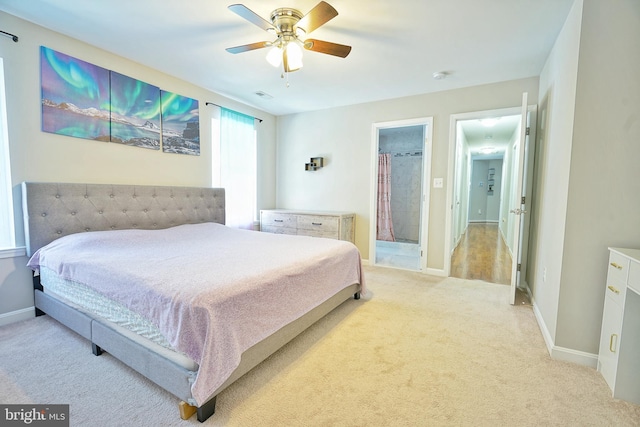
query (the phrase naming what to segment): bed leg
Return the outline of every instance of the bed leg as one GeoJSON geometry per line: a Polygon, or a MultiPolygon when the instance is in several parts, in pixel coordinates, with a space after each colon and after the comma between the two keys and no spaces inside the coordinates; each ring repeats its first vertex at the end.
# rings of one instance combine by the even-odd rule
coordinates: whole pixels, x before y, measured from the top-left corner
{"type": "Polygon", "coordinates": [[[215,413],[215,407],[217,395],[213,397],[213,398],[203,404],[202,406],[198,407],[193,406],[184,401],[179,402],[180,417],[184,420],[188,419],[195,413],[197,413],[197,418],[199,422],[204,422],[211,416],[215,413]]]}
{"type": "Polygon", "coordinates": [[[212,398],[201,406],[197,408],[197,418],[200,423],[204,422],[211,416],[215,413],[215,408],[217,395],[212,398]]]}
{"type": "Polygon", "coordinates": [[[102,348],[94,343],[92,343],[92,353],[96,356],[100,356],[103,352],[102,348]]]}
{"type": "Polygon", "coordinates": [[[357,300],[359,300],[361,296],[360,292],[356,292],[354,295],[354,299],[357,300]]]}

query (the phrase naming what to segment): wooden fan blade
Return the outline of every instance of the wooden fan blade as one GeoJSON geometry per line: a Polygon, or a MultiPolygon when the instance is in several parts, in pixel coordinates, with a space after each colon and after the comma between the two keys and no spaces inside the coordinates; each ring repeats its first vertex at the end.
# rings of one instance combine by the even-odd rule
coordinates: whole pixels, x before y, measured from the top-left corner
{"type": "Polygon", "coordinates": [[[306,34],[310,33],[338,15],[338,11],[326,2],[322,1],[297,22],[296,26],[305,30],[306,34]]]}
{"type": "Polygon", "coordinates": [[[271,42],[264,41],[228,48],[225,50],[233,54],[235,54],[249,51],[263,48],[271,46],[272,44],[271,42]]]}
{"type": "Polygon", "coordinates": [[[304,42],[304,48],[308,50],[340,57],[343,58],[347,57],[352,49],[351,46],[344,45],[315,39],[306,39],[304,42]]]}
{"type": "Polygon", "coordinates": [[[241,17],[245,19],[266,31],[271,30],[276,30],[276,28],[268,21],[264,19],[254,12],[245,6],[241,4],[234,4],[227,7],[232,11],[241,17]]]}

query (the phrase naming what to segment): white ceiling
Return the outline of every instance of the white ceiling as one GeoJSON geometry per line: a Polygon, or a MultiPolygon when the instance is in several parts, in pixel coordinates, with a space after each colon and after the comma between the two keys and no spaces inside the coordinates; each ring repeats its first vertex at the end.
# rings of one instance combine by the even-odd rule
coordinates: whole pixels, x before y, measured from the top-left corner
{"type": "MultiPolygon", "coordinates": [[[[0,0],[0,10],[138,62],[275,115],[295,113],[528,77],[539,75],[549,52],[567,16],[573,0],[327,0],[339,12],[338,16],[309,35],[314,38],[352,46],[351,54],[345,59],[308,51],[304,51],[304,68],[289,74],[289,88],[280,76],[281,72],[265,62],[266,49],[232,55],[224,48],[260,41],[272,41],[269,34],[227,9],[234,0],[6,0],[0,0]],[[441,70],[450,74],[445,80],[434,80],[432,74],[441,70]],[[271,95],[273,99],[263,99],[256,95],[259,90],[271,95]]],[[[249,9],[268,20],[272,9],[292,6],[306,15],[320,0],[242,0],[249,9]]]]}

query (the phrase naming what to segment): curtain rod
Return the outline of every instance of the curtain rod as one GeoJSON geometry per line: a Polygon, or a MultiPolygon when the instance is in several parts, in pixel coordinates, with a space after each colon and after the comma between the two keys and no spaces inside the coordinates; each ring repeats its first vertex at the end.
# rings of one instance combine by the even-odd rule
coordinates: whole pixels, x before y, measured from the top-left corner
{"type": "MultiPolygon", "coordinates": [[[[212,105],[217,106],[221,108],[227,108],[222,106],[221,105],[210,102],[205,102],[206,107],[207,106],[212,105]]],[[[258,118],[254,116],[250,116],[257,120],[261,123],[264,120],[259,118],[258,118]]],[[[244,114],[243,112],[242,114],[244,114]]],[[[247,116],[249,116],[248,114],[247,116]]]]}
{"type": "Polygon", "coordinates": [[[0,34],[1,32],[2,34],[12,38],[13,41],[17,43],[19,39],[18,36],[15,35],[4,31],[0,30],[0,34]]]}

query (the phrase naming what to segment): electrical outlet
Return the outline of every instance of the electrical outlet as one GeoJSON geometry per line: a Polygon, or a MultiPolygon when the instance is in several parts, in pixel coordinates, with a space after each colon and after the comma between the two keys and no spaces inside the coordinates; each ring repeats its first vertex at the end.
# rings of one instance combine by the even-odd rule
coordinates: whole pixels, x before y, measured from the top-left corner
{"type": "Polygon", "coordinates": [[[546,267],[543,268],[542,281],[545,282],[546,282],[546,277],[547,271],[546,267]]]}

